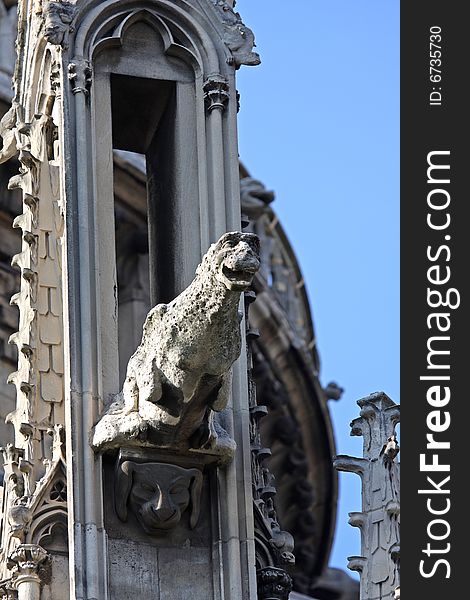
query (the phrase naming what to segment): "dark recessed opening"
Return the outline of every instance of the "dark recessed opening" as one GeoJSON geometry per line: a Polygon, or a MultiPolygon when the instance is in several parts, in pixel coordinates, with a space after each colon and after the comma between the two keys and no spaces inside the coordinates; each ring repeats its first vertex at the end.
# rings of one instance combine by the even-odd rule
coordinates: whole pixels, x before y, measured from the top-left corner
{"type": "Polygon", "coordinates": [[[112,136],[115,159],[114,185],[115,199],[116,248],[118,286],[120,377],[123,381],[126,362],[140,341],[143,321],[149,308],[157,303],[170,301],[175,296],[173,229],[177,222],[174,215],[175,181],[175,172],[178,168],[175,147],[176,107],[176,82],[135,77],[111,73],[110,79],[111,89],[112,136]],[[122,178],[131,183],[132,192],[128,194],[129,186],[122,187],[122,178]]]}
{"type": "Polygon", "coordinates": [[[146,154],[170,100],[174,97],[175,82],[111,74],[112,121],[113,141],[113,148],[130,151],[142,154],[146,154]]]}

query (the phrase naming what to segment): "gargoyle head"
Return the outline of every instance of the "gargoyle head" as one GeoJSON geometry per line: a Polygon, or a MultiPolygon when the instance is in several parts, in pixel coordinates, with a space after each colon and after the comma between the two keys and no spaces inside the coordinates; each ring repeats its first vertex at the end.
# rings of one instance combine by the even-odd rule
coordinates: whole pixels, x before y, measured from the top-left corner
{"type": "Polygon", "coordinates": [[[221,236],[217,243],[211,247],[210,251],[206,255],[210,254],[215,257],[215,273],[216,277],[228,290],[240,292],[248,289],[252,283],[253,277],[260,267],[259,254],[259,237],[252,233],[230,232],[221,236]]]}
{"type": "Polygon", "coordinates": [[[172,529],[178,525],[185,510],[191,505],[190,527],[194,528],[198,521],[200,509],[200,499],[202,484],[202,473],[196,469],[186,469],[174,465],[162,463],[147,463],[141,464],[130,461],[126,461],[119,465],[116,481],[116,497],[115,501],[117,516],[123,521],[127,520],[129,506],[145,531],[149,534],[153,534],[172,529]]]}

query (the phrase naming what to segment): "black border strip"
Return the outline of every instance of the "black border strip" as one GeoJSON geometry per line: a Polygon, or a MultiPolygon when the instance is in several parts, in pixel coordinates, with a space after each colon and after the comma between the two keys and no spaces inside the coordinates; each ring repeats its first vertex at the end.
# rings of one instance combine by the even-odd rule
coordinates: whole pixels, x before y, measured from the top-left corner
{"type": "Polygon", "coordinates": [[[466,217],[470,203],[469,190],[470,164],[468,115],[470,111],[464,89],[468,87],[468,54],[469,26],[464,17],[465,2],[401,2],[401,397],[402,415],[401,440],[402,510],[401,575],[404,600],[466,598],[467,582],[465,543],[469,534],[470,498],[466,445],[470,442],[469,395],[467,381],[470,370],[468,296],[468,265],[470,231],[466,217]],[[428,434],[433,434],[433,440],[450,444],[450,448],[427,448],[428,434]],[[430,466],[434,460],[440,465],[433,472],[430,466]],[[454,308],[444,306],[446,298],[454,308]],[[423,453],[425,457],[420,469],[420,457],[423,453]],[[430,163],[437,166],[427,172],[430,163]],[[436,165],[450,166],[448,171],[436,165]],[[442,62],[429,63],[437,58],[442,62]]]}

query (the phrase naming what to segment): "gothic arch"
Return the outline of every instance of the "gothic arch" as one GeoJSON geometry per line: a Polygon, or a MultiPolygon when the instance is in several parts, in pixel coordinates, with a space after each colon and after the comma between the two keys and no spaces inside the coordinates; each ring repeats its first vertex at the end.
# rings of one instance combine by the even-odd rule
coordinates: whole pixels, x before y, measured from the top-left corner
{"type": "Polygon", "coordinates": [[[67,519],[67,513],[65,509],[55,507],[55,506],[49,507],[36,518],[32,524],[25,543],[37,544],[49,551],[51,543],[56,543],[62,537],[62,543],[60,544],[64,553],[67,551],[67,534],[68,530],[67,519]]]}
{"type": "MultiPolygon", "coordinates": [[[[207,75],[226,72],[231,53],[222,38],[223,34],[220,27],[218,33],[214,29],[214,19],[209,20],[202,10],[196,10],[194,6],[182,0],[175,3],[170,3],[163,0],[108,0],[108,2],[87,4],[79,8],[75,21],[76,32],[71,41],[71,54],[92,60],[95,52],[110,28],[120,23],[124,24],[128,19],[142,18],[144,14],[154,15],[153,24],[165,40],[165,51],[187,60],[188,55],[193,57],[193,64],[197,64],[199,73],[207,75]],[[212,37],[207,32],[211,30],[217,34],[212,37]]],[[[208,10],[215,11],[209,5],[208,10]]]]}

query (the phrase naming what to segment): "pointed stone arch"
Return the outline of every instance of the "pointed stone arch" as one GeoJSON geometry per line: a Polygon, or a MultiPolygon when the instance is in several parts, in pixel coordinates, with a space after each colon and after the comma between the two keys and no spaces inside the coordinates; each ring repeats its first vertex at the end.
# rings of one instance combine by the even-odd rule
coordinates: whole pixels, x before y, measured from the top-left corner
{"type": "Polygon", "coordinates": [[[149,19],[149,14],[154,16],[153,23],[165,39],[165,50],[182,58],[192,56],[202,76],[229,70],[227,63],[230,63],[231,52],[223,40],[223,25],[218,19],[213,8],[206,2],[204,9],[184,0],[169,2],[165,0],[127,0],[123,2],[119,0],[109,0],[100,4],[88,3],[78,8],[75,24],[76,32],[73,38],[73,54],[91,60],[103,37],[116,22],[125,23],[128,19],[143,18],[149,19]]]}

